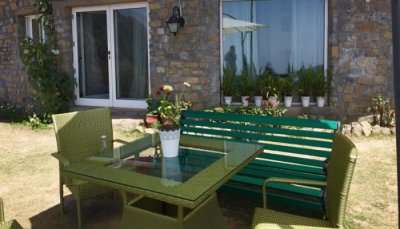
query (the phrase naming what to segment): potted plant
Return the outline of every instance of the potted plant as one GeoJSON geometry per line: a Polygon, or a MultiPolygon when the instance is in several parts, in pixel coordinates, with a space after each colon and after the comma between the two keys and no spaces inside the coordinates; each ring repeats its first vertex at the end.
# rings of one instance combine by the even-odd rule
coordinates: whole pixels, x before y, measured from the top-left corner
{"type": "Polygon", "coordinates": [[[288,77],[282,78],[280,80],[280,90],[281,94],[284,99],[284,104],[287,108],[292,106],[293,98],[294,87],[293,80],[289,75],[288,77]]]}
{"type": "Polygon", "coordinates": [[[260,76],[256,79],[255,84],[255,91],[254,102],[256,107],[260,107],[262,106],[263,94],[263,90],[265,85],[264,78],[261,76],[260,76]]]}
{"type": "Polygon", "coordinates": [[[315,97],[316,95],[317,107],[324,107],[325,105],[325,99],[327,88],[327,83],[324,74],[324,69],[321,67],[317,67],[319,68],[315,69],[315,73],[313,81],[313,93],[315,97]]]}
{"type": "Polygon", "coordinates": [[[263,93],[262,93],[265,97],[267,100],[268,106],[268,104],[277,105],[278,103],[278,93],[279,95],[278,83],[277,78],[271,70],[265,70],[263,74],[264,81],[263,93]]]}
{"type": "Polygon", "coordinates": [[[239,86],[240,91],[242,104],[244,107],[248,107],[250,98],[254,93],[254,81],[251,76],[249,70],[243,70],[241,74],[239,84],[240,82],[240,88],[239,86]]]}
{"type": "Polygon", "coordinates": [[[222,86],[224,98],[224,104],[230,106],[232,102],[232,95],[233,97],[236,92],[235,89],[235,74],[233,70],[229,68],[224,68],[224,75],[222,86]]]}
{"type": "Polygon", "coordinates": [[[298,80],[298,90],[299,94],[301,97],[302,106],[305,107],[309,107],[310,105],[310,97],[312,94],[313,87],[313,83],[314,71],[312,67],[306,68],[303,66],[297,73],[299,79],[298,80]]]}
{"type": "MultiPolygon", "coordinates": [[[[178,155],[180,136],[180,122],[181,112],[191,107],[191,102],[185,100],[182,94],[177,93],[173,97],[173,87],[169,85],[163,85],[157,93],[160,97],[157,109],[159,116],[159,120],[156,126],[160,133],[161,146],[163,157],[171,158],[172,157],[177,157],[178,155]]],[[[185,87],[190,87],[190,84],[184,83],[185,87]]]]}
{"type": "Polygon", "coordinates": [[[148,128],[152,127],[159,119],[159,116],[157,108],[158,108],[159,102],[156,98],[149,98],[146,100],[147,106],[147,111],[144,120],[145,127],[148,128]]]}

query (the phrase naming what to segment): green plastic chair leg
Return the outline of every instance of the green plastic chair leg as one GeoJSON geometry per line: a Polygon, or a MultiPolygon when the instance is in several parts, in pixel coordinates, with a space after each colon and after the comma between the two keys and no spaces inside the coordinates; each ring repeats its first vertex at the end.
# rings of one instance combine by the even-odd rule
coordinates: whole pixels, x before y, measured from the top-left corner
{"type": "Polygon", "coordinates": [[[81,209],[81,199],[78,191],[78,195],[77,193],[76,198],[77,216],[78,224],[78,229],[81,229],[82,227],[81,209]]]}
{"type": "Polygon", "coordinates": [[[64,197],[63,188],[63,184],[60,183],[59,187],[60,201],[60,209],[62,214],[64,215],[65,211],[64,206],[64,197]]]}
{"type": "Polygon", "coordinates": [[[6,222],[5,221],[4,210],[3,201],[0,197],[0,223],[6,222]]]}

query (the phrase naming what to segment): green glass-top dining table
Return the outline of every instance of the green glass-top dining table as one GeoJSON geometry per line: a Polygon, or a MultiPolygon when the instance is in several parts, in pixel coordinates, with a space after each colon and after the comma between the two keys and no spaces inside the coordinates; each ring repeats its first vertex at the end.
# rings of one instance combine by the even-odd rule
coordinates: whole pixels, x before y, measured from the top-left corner
{"type": "Polygon", "coordinates": [[[72,163],[64,168],[64,173],[76,179],[87,181],[117,190],[122,194],[124,205],[123,215],[121,221],[121,228],[155,228],[186,228],[190,229],[205,228],[226,228],[217,200],[216,191],[245,166],[262,152],[262,147],[256,144],[204,138],[199,136],[181,136],[179,152],[179,156],[174,158],[164,158],[158,145],[159,140],[157,135],[147,135],[141,138],[115,148],[113,150],[100,152],[95,156],[79,162],[72,163]]]}

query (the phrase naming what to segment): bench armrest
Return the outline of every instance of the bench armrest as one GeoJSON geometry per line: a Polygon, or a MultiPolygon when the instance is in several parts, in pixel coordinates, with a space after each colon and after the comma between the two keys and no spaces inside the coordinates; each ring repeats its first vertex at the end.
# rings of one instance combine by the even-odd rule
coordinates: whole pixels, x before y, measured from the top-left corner
{"type": "Polygon", "coordinates": [[[50,154],[57,159],[60,163],[61,165],[65,167],[65,166],[69,166],[70,164],[69,160],[64,157],[58,152],[50,154]]]}
{"type": "Polygon", "coordinates": [[[319,181],[303,179],[296,179],[286,178],[273,177],[266,179],[263,185],[262,189],[263,193],[262,192],[263,198],[263,207],[266,208],[267,203],[266,188],[267,184],[272,183],[280,183],[293,184],[304,185],[315,186],[324,187],[328,184],[324,181],[319,181]]]}

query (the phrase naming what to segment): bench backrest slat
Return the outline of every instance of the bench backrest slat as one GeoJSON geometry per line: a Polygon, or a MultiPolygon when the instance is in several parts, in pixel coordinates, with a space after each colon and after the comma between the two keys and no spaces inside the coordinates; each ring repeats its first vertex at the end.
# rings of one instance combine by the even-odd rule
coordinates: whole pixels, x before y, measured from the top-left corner
{"type": "MultiPolygon", "coordinates": [[[[223,139],[228,141],[257,143],[263,146],[264,152],[261,154],[238,174],[239,180],[249,184],[256,183],[270,176],[275,176],[293,178],[299,178],[319,180],[326,180],[325,167],[326,161],[331,155],[333,144],[333,140],[336,136],[340,123],[332,120],[319,120],[269,116],[237,114],[233,113],[220,113],[188,110],[182,113],[181,128],[183,137],[199,136],[205,139],[223,139]]],[[[310,190],[303,189],[308,193],[310,190]]]]}

